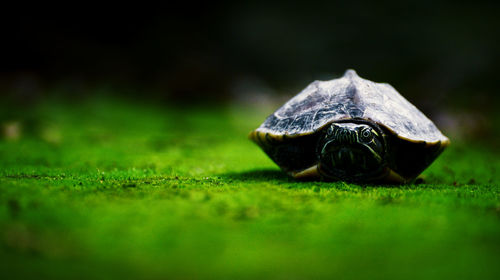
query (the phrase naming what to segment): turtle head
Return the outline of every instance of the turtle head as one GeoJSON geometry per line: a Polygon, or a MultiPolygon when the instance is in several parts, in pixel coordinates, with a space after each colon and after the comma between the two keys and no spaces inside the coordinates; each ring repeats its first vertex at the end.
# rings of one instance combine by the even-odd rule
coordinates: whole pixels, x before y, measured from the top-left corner
{"type": "Polygon", "coordinates": [[[357,122],[341,122],[333,123],[326,128],[318,143],[317,150],[317,154],[319,161],[318,169],[322,176],[328,179],[352,181],[367,181],[375,179],[381,175],[386,165],[386,149],[385,136],[380,128],[375,123],[363,121],[357,122]]]}

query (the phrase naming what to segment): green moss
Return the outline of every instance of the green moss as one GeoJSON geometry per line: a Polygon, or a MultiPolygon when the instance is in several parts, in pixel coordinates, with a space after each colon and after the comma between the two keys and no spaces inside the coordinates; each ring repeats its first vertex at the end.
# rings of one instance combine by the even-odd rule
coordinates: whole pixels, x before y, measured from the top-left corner
{"type": "Polygon", "coordinates": [[[449,278],[495,279],[500,272],[500,215],[499,156],[493,150],[479,144],[455,142],[424,174],[425,184],[403,186],[363,186],[343,183],[296,182],[285,175],[245,136],[265,118],[267,113],[229,107],[211,109],[162,107],[107,100],[96,100],[77,105],[52,103],[39,105],[18,119],[21,131],[19,140],[0,140],[0,271],[10,279],[27,277],[48,278],[188,278],[279,278],[283,279],[326,278],[358,279],[449,278]]]}

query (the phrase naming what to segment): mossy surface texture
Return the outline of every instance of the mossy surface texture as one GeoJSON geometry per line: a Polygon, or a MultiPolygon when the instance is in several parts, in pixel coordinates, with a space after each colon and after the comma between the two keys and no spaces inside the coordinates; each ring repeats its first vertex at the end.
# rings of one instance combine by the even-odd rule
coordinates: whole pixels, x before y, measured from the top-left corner
{"type": "Polygon", "coordinates": [[[203,107],[182,109],[171,106],[143,105],[110,99],[65,104],[54,102],[32,106],[29,110],[20,112],[7,108],[21,134],[11,138],[6,134],[0,142],[0,273],[2,279],[38,278],[81,279],[173,279],[269,279],[409,279],[496,279],[500,273],[500,199],[498,150],[475,141],[455,141],[423,174],[425,182],[417,185],[380,186],[319,182],[300,182],[289,178],[255,145],[247,139],[247,134],[261,123],[270,111],[246,109],[242,106],[224,106],[213,109],[203,107]]]}

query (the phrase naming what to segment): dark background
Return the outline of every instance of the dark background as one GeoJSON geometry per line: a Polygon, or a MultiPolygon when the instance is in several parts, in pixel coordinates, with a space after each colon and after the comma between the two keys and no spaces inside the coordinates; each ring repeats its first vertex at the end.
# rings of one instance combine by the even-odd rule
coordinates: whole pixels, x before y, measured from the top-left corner
{"type": "Polygon", "coordinates": [[[243,94],[261,92],[265,95],[293,95],[313,80],[335,78],[349,68],[355,69],[360,76],[375,81],[391,83],[402,94],[426,112],[432,113],[443,108],[481,112],[496,110],[498,82],[500,9],[497,3],[472,1],[463,5],[437,1],[393,1],[355,1],[333,2],[294,1],[208,2],[168,2],[151,6],[131,4],[107,5],[90,5],[82,3],[31,6],[27,4],[3,8],[1,21],[0,88],[2,95],[15,99],[43,98],[54,93],[68,97],[92,94],[94,88],[105,88],[117,94],[182,103],[228,102],[243,94]]]}

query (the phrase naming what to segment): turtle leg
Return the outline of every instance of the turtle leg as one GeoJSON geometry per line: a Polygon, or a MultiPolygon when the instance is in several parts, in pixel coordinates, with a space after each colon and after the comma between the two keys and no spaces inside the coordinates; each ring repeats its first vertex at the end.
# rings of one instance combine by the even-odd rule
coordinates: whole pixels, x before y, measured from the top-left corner
{"type": "Polygon", "coordinates": [[[296,179],[322,179],[318,170],[318,164],[314,165],[301,171],[293,171],[289,172],[290,175],[296,179]]]}
{"type": "Polygon", "coordinates": [[[377,181],[378,181],[385,184],[405,184],[412,180],[410,180],[400,175],[390,168],[386,168],[385,175],[377,181]]]}

